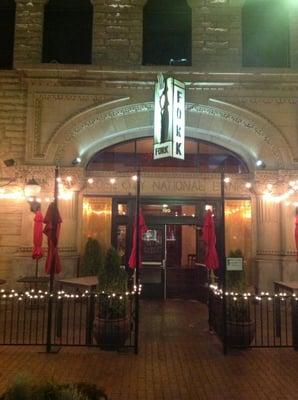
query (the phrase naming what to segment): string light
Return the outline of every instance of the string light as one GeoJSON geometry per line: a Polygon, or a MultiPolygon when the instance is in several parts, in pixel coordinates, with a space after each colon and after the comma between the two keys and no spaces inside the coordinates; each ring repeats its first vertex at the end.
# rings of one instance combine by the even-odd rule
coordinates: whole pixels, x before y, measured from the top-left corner
{"type": "MultiPolygon", "coordinates": [[[[248,300],[248,299],[253,297],[254,299],[259,301],[263,299],[266,299],[270,301],[273,300],[274,297],[284,301],[284,300],[288,298],[292,298],[296,301],[298,301],[298,297],[296,293],[288,294],[290,293],[282,292],[271,294],[268,292],[261,292],[260,295],[256,295],[254,296],[249,292],[240,293],[226,291],[224,294],[226,297],[230,297],[237,300],[240,299],[248,300]]],[[[213,292],[214,294],[218,296],[222,296],[223,294],[223,290],[218,288],[216,285],[209,285],[209,287],[213,292]]]]}
{"type": "Polygon", "coordinates": [[[24,300],[33,300],[44,299],[50,297],[59,300],[64,299],[76,299],[95,296],[95,297],[106,296],[110,298],[126,301],[127,298],[136,294],[140,295],[142,287],[140,284],[138,287],[134,286],[134,290],[123,293],[118,293],[114,292],[110,293],[104,291],[100,292],[90,292],[87,290],[80,294],[67,293],[63,291],[58,291],[55,293],[44,292],[40,290],[36,291],[32,289],[23,293],[19,293],[13,289],[9,291],[1,290],[0,298],[7,299],[12,299],[17,298],[19,301],[24,300]]]}

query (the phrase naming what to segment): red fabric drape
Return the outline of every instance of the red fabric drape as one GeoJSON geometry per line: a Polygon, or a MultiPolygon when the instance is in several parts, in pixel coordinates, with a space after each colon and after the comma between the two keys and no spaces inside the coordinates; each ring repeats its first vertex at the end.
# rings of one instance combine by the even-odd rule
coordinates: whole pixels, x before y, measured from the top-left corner
{"type": "MultiPolygon", "coordinates": [[[[129,268],[133,269],[136,268],[137,260],[136,250],[137,246],[137,231],[136,216],[133,231],[133,241],[131,254],[129,260],[129,268]]],[[[140,209],[139,218],[139,266],[141,266],[142,256],[142,238],[144,234],[148,229],[145,223],[141,210],[140,209]]]]}
{"type": "Polygon", "coordinates": [[[217,253],[216,248],[216,240],[215,227],[213,217],[210,209],[206,211],[204,220],[203,229],[203,239],[205,243],[205,256],[204,263],[208,269],[219,269],[219,262],[217,253]]]}
{"type": "Polygon", "coordinates": [[[295,234],[296,250],[297,250],[296,259],[298,262],[298,215],[296,215],[295,220],[295,234]]]}
{"type": "Polygon", "coordinates": [[[34,259],[38,259],[42,258],[43,254],[42,246],[43,238],[43,216],[40,210],[35,213],[34,221],[33,236],[33,245],[32,258],[34,259]]]}
{"type": "Polygon", "coordinates": [[[45,270],[48,275],[51,271],[51,266],[54,265],[55,269],[55,273],[61,273],[61,267],[60,258],[58,252],[58,244],[60,229],[62,221],[57,207],[55,203],[51,203],[48,208],[43,222],[46,224],[43,233],[47,236],[48,240],[48,250],[47,257],[45,265],[45,270]]]}

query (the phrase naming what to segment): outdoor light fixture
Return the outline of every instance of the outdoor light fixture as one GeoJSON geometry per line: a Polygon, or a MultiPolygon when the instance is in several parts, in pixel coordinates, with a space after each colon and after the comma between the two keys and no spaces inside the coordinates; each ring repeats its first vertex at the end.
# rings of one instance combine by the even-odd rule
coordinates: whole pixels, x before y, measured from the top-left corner
{"type": "Polygon", "coordinates": [[[76,157],[72,162],[73,165],[77,165],[81,163],[82,159],[81,161],[81,157],[76,157]]]}
{"type": "Polygon", "coordinates": [[[259,168],[263,168],[264,169],[265,168],[265,164],[264,161],[260,160],[257,160],[256,162],[256,166],[259,168]]]}
{"type": "Polygon", "coordinates": [[[169,62],[169,65],[174,65],[172,66],[179,65],[183,65],[187,64],[188,60],[186,58],[176,59],[171,58],[169,62]]]}
{"type": "Polygon", "coordinates": [[[30,211],[35,212],[39,210],[41,205],[40,203],[40,199],[38,198],[37,200],[37,197],[41,191],[41,187],[40,186],[34,178],[31,178],[26,184],[24,188],[24,192],[25,196],[28,200],[28,202],[30,206],[30,211]]]}
{"type": "Polygon", "coordinates": [[[3,161],[6,167],[10,167],[14,165],[15,164],[15,160],[13,159],[8,159],[3,161]]]}

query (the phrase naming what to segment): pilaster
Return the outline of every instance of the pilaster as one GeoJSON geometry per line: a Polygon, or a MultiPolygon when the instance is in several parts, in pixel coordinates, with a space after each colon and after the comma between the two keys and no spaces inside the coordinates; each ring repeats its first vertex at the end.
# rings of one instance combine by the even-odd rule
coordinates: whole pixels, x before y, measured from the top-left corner
{"type": "Polygon", "coordinates": [[[142,58],[142,54],[143,6],[146,1],[123,0],[116,2],[105,2],[101,0],[93,0],[93,7],[94,12],[93,17],[93,64],[114,65],[137,65],[141,64],[142,58]]]}
{"type": "Polygon", "coordinates": [[[14,53],[14,66],[15,68],[21,65],[28,64],[38,64],[41,62],[42,52],[43,18],[44,12],[44,6],[47,0],[36,0],[32,1],[24,0],[16,0],[15,36],[14,53]]]}

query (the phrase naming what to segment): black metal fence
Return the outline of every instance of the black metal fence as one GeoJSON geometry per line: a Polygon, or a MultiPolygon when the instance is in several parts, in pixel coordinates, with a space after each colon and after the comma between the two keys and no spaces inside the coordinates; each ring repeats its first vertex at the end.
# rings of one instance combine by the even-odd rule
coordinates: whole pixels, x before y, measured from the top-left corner
{"type": "Polygon", "coordinates": [[[136,294],[131,293],[121,296],[114,294],[93,293],[81,294],[68,294],[59,292],[52,294],[32,291],[24,293],[19,293],[13,291],[0,293],[0,345],[47,345],[47,347],[54,345],[63,346],[99,346],[104,349],[135,349],[136,343],[135,331],[136,301],[136,294]],[[51,301],[52,311],[51,323],[48,322],[49,305],[51,301]]]}
{"type": "Polygon", "coordinates": [[[255,296],[243,294],[230,294],[224,297],[222,293],[211,291],[209,297],[209,323],[210,329],[214,330],[227,347],[293,347],[298,351],[298,297],[283,294],[271,296],[267,295],[255,296]]]}

